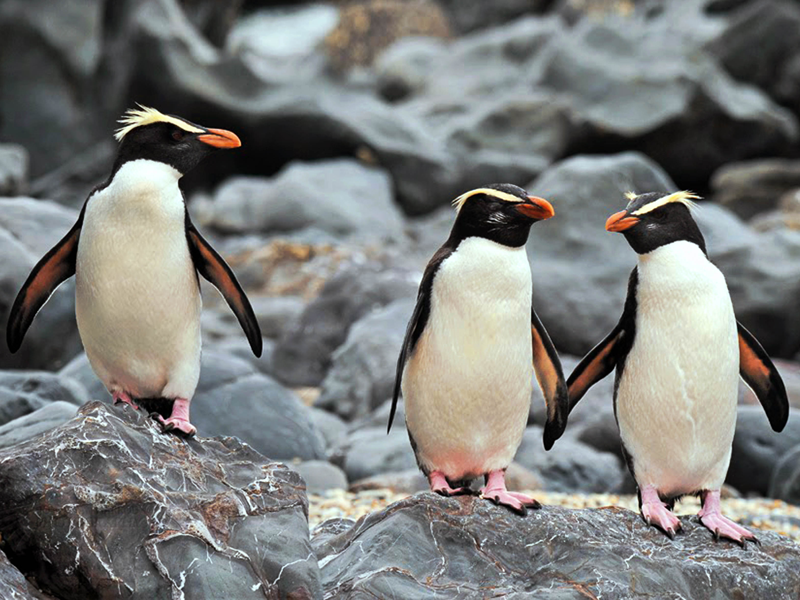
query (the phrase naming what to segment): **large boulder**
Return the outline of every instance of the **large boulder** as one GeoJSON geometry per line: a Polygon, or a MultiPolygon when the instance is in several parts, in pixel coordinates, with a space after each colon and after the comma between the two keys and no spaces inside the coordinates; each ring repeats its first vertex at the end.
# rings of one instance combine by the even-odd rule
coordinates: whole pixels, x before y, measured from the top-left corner
{"type": "Polygon", "coordinates": [[[389,268],[374,263],[347,265],[326,282],[318,297],[309,303],[299,318],[286,328],[276,347],[273,359],[276,378],[292,386],[315,386],[322,382],[331,363],[332,354],[345,340],[352,324],[371,311],[399,299],[416,297],[419,274],[405,269],[389,268]]]}
{"type": "Polygon", "coordinates": [[[682,532],[674,541],[643,522],[639,515],[622,508],[585,509],[581,510],[551,507],[530,511],[525,518],[476,497],[446,498],[428,493],[412,496],[372,514],[339,534],[321,527],[322,540],[315,542],[326,596],[345,599],[366,597],[439,598],[490,597],[570,599],[588,597],[626,598],[631,597],[718,599],[722,589],[726,597],[757,598],[793,598],[800,594],[800,549],[791,540],[771,532],[758,532],[762,544],[745,551],[729,541],[714,542],[712,534],[692,518],[682,517],[682,532]]]}
{"type": "Polygon", "coordinates": [[[48,372],[28,371],[0,371],[0,426],[26,415],[57,401],[63,401],[78,406],[88,401],[91,397],[81,383],[69,377],[48,372]]]}
{"type": "MultiPolygon", "coordinates": [[[[5,325],[14,299],[34,266],[73,226],[78,216],[77,212],[60,206],[52,202],[36,200],[29,198],[10,198],[0,200],[0,256],[4,257],[0,269],[0,322],[5,325]]],[[[12,356],[5,343],[0,343],[0,368],[52,369],[60,367],[80,352],[81,347],[75,319],[74,281],[70,280],[64,283],[53,295],[37,316],[27,333],[20,350],[12,356]]]]}
{"type": "Polygon", "coordinates": [[[33,586],[14,565],[11,564],[4,553],[0,550],[0,597],[12,600],[56,600],[51,596],[45,594],[33,586]]]}
{"type": "Polygon", "coordinates": [[[633,26],[626,19],[585,20],[551,42],[539,74],[533,78],[534,85],[569,97],[574,119],[583,133],[575,148],[607,151],[637,149],[650,156],[685,187],[702,187],[715,169],[727,162],[756,156],[789,152],[798,135],[798,123],[789,111],[778,106],[757,88],[736,82],[688,36],[678,43],[667,17],[633,26]]]}
{"type": "Polygon", "coordinates": [[[273,179],[254,177],[237,177],[227,180],[217,191],[213,205],[214,215],[211,223],[215,228],[228,232],[286,232],[312,227],[343,237],[349,236],[376,241],[402,238],[402,216],[392,200],[391,180],[385,172],[350,159],[337,159],[312,163],[292,162],[273,179]]]}
{"type": "Polygon", "coordinates": [[[15,419],[0,426],[0,449],[15,445],[52,429],[71,419],[76,415],[79,407],[74,404],[63,401],[56,401],[47,404],[30,413],[15,419]]]}
{"type": "MultiPolygon", "coordinates": [[[[739,406],[732,449],[731,462],[726,481],[741,493],[755,493],[765,497],[770,490],[770,483],[773,478],[777,464],[800,442],[800,415],[796,412],[791,412],[786,426],[782,432],[777,433],[772,430],[761,406],[739,406]]],[[[782,472],[786,474],[785,467],[782,472]]]]}
{"type": "Polygon", "coordinates": [[[83,407],[76,418],[44,435],[0,452],[0,528],[9,559],[42,588],[63,599],[139,597],[241,598],[286,597],[311,598],[320,595],[318,568],[308,539],[306,495],[301,478],[281,464],[273,463],[235,438],[199,438],[188,441],[161,433],[157,425],[128,407],[113,409],[97,401],[83,407]]]}
{"type": "Polygon", "coordinates": [[[390,396],[394,387],[397,361],[405,335],[406,328],[416,302],[409,298],[398,300],[381,309],[374,311],[353,325],[344,344],[333,353],[331,368],[322,384],[321,394],[315,405],[335,413],[348,421],[369,414],[390,396]]]}
{"type": "Polygon", "coordinates": [[[782,195],[800,189],[800,161],[787,159],[755,159],[749,161],[727,164],[715,172],[711,180],[714,201],[726,206],[742,218],[748,220],[760,213],[777,209],[782,195]]]}

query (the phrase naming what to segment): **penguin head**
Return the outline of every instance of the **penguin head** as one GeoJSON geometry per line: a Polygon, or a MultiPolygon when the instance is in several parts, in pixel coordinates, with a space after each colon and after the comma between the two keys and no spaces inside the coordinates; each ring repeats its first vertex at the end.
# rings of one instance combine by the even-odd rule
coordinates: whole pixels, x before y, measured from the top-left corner
{"type": "Polygon", "coordinates": [[[538,221],[548,219],[555,215],[552,205],[546,200],[530,195],[523,189],[511,184],[492,184],[485,187],[474,189],[456,198],[454,202],[458,212],[452,234],[462,239],[468,237],[483,237],[507,246],[518,247],[526,243],[531,225],[538,221]]]}
{"type": "Polygon", "coordinates": [[[154,109],[141,106],[128,110],[119,122],[123,126],[114,134],[120,144],[114,170],[118,170],[125,162],[142,159],[165,163],[177,170],[181,176],[186,174],[215,149],[234,148],[241,146],[239,138],[231,132],[225,130],[205,128],[173,115],[165,115],[154,109]]]}
{"type": "Polygon", "coordinates": [[[662,246],[678,241],[688,241],[694,243],[706,252],[704,239],[689,210],[694,204],[691,200],[699,197],[689,192],[682,191],[667,195],[660,193],[648,193],[637,195],[631,192],[625,194],[629,201],[625,210],[616,213],[609,217],[606,223],[606,231],[623,233],[631,247],[639,254],[646,254],[662,246]]]}

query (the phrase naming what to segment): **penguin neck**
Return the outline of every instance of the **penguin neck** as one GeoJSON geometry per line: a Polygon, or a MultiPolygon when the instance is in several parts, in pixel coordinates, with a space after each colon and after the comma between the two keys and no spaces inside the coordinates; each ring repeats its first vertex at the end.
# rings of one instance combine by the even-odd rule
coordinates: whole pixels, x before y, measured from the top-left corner
{"type": "Polygon", "coordinates": [[[152,217],[158,215],[169,220],[185,218],[185,207],[182,193],[178,185],[181,173],[166,163],[143,159],[125,162],[107,184],[90,197],[91,203],[90,212],[96,213],[99,208],[103,214],[113,215],[117,220],[136,219],[146,216],[152,217]]]}
{"type": "Polygon", "coordinates": [[[449,239],[450,244],[455,247],[465,239],[473,237],[486,239],[501,245],[513,248],[520,248],[526,244],[533,221],[527,220],[516,223],[504,222],[495,227],[491,222],[482,221],[478,223],[473,223],[468,219],[463,219],[459,216],[456,220],[449,239]]]}
{"type": "Polygon", "coordinates": [[[702,248],[695,243],[684,240],[680,240],[659,247],[638,257],[638,271],[641,283],[646,280],[655,279],[662,281],[671,285],[694,284],[698,281],[698,274],[702,280],[704,275],[717,268],[708,259],[702,248]]]}
{"type": "Polygon", "coordinates": [[[112,188],[115,195],[133,195],[174,193],[179,191],[178,182],[182,175],[177,169],[165,163],[146,159],[139,159],[124,162],[113,175],[107,187],[112,188]]]}

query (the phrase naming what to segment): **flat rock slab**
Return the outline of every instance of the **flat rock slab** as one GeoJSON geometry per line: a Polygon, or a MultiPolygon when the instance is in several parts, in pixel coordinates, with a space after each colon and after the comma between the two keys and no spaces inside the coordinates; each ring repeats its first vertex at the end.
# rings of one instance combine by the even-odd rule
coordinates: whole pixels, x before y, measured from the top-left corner
{"type": "Polygon", "coordinates": [[[771,600],[800,598],[800,546],[773,532],[758,532],[761,546],[749,545],[745,550],[731,542],[714,542],[712,535],[693,517],[682,517],[683,532],[673,541],[645,524],[636,513],[617,507],[578,510],[547,506],[521,517],[476,497],[445,498],[424,492],[398,502],[363,519],[344,532],[333,535],[322,524],[315,542],[326,598],[478,598],[493,597],[565,599],[582,598],[665,598],[698,600],[728,598],[771,600]]]}
{"type": "Polygon", "coordinates": [[[312,598],[321,595],[318,567],[308,539],[306,489],[299,475],[280,464],[272,462],[235,438],[199,438],[188,440],[161,433],[157,425],[138,412],[93,401],[81,408],[75,418],[47,433],[0,452],[0,534],[8,559],[41,589],[61,599],[112,598],[183,599],[312,598]]]}

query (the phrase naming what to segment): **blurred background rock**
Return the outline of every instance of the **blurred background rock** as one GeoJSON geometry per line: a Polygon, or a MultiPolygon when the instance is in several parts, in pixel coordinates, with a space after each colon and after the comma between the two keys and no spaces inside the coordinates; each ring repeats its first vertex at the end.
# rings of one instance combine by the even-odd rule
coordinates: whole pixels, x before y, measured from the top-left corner
{"type": "MultiPolygon", "coordinates": [[[[205,291],[203,371],[193,410],[201,435],[236,435],[272,459],[294,461],[315,491],[355,484],[359,490],[383,485],[407,492],[423,488],[400,417],[385,435],[394,366],[423,267],[452,226],[451,200],[461,192],[491,182],[512,182],[552,201],[557,217],[533,228],[529,246],[537,310],[570,369],[617,321],[635,256],[622,238],[604,232],[605,217],[624,206],[623,192],[691,189],[707,198],[696,213],[713,259],[727,277],[738,317],[778,360],[794,406],[800,408],[800,151],[800,4],[789,0],[495,0],[364,0],[292,3],[263,0],[1,0],[0,16],[0,322],[34,262],[68,229],[91,188],[107,176],[114,156],[116,119],[136,102],[239,134],[243,148],[212,157],[182,181],[193,219],[230,262],[251,297],[266,339],[264,357],[255,361],[228,307],[208,287],[205,291]]],[[[73,286],[67,283],[40,313],[17,356],[0,347],[0,446],[68,420],[87,399],[109,400],[81,352],[74,316],[73,286]]],[[[565,438],[548,454],[541,449],[542,399],[535,393],[528,430],[513,469],[520,482],[554,492],[633,492],[633,484],[621,460],[608,380],[593,390],[574,413],[565,438]]],[[[800,503],[800,417],[794,412],[784,434],[772,435],[764,414],[744,387],[729,482],[734,493],[766,495],[800,503]]]]}

